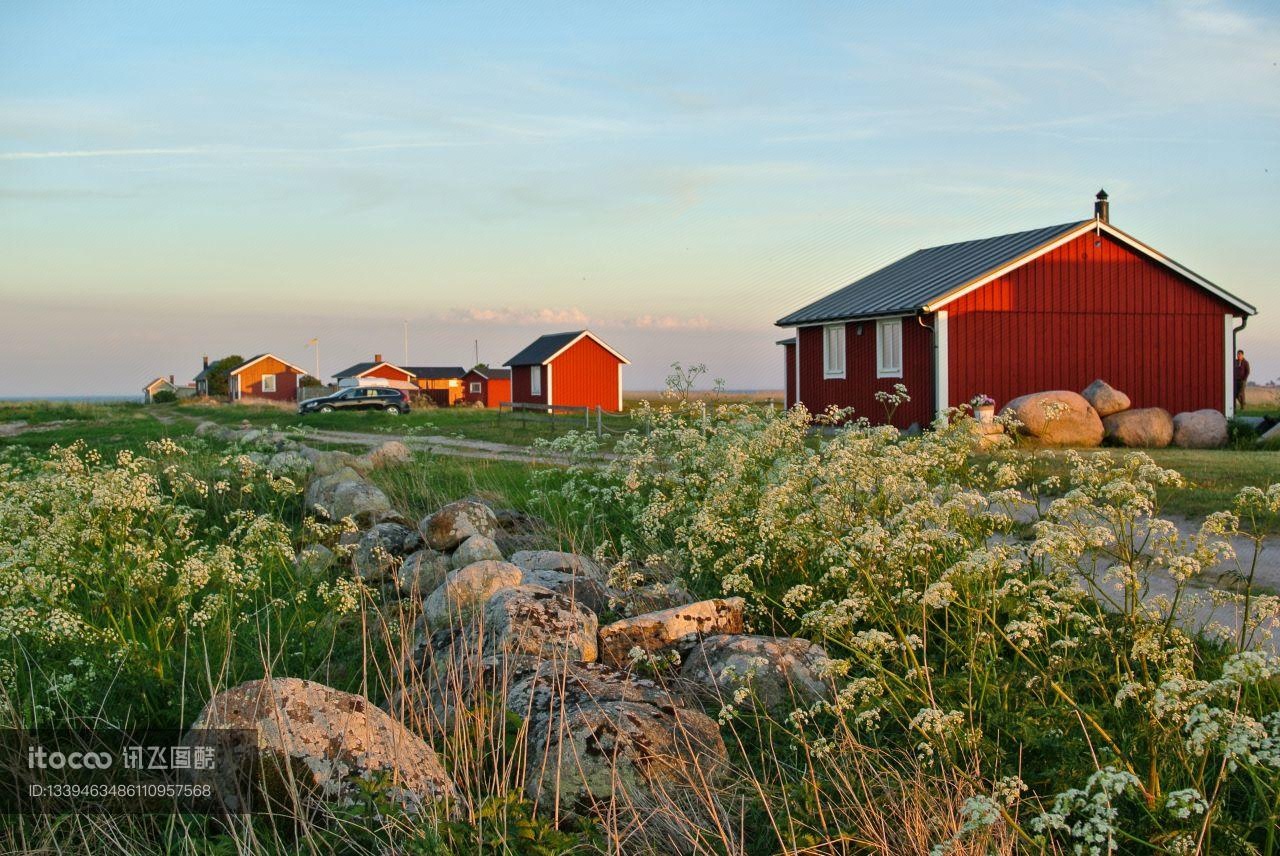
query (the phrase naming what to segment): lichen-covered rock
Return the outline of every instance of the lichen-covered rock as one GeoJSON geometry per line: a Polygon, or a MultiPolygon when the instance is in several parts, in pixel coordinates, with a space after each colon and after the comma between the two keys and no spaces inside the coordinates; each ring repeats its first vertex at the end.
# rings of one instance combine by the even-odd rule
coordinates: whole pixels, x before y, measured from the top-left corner
{"type": "Polygon", "coordinates": [[[1197,449],[1218,448],[1227,444],[1228,438],[1228,423],[1223,413],[1212,409],[1203,409],[1198,411],[1178,413],[1173,419],[1174,428],[1173,444],[1180,447],[1197,449]]]}
{"type": "Polygon", "coordinates": [[[314,472],[305,492],[304,497],[308,509],[315,511],[323,510],[327,512],[331,509],[335,493],[339,485],[347,482],[361,481],[363,477],[353,469],[344,467],[322,474],[318,469],[314,472]]]}
{"type": "Polygon", "coordinates": [[[1015,398],[1006,405],[1002,415],[1015,417],[1020,424],[1019,432],[1034,438],[1041,445],[1091,447],[1100,445],[1104,432],[1100,416],[1082,395],[1071,391],[1057,390],[1029,394],[1015,398]]]}
{"type": "Polygon", "coordinates": [[[464,500],[446,505],[420,522],[419,527],[428,546],[439,551],[451,551],[468,538],[477,534],[492,538],[497,530],[497,523],[493,512],[488,506],[476,501],[464,500]]]}
{"type": "Polygon", "coordinates": [[[450,572],[439,586],[427,596],[423,604],[423,617],[428,627],[435,628],[464,622],[495,593],[501,589],[520,585],[521,573],[519,568],[509,563],[497,561],[482,561],[450,572]]]}
{"type": "Polygon", "coordinates": [[[1167,446],[1172,442],[1174,430],[1172,416],[1163,408],[1154,407],[1125,410],[1106,416],[1103,421],[1106,439],[1122,446],[1140,448],[1161,448],[1167,446]]]}
{"type": "Polygon", "coordinates": [[[303,547],[297,554],[295,564],[299,577],[303,579],[310,579],[322,577],[337,564],[337,558],[333,551],[324,545],[313,544],[303,547]]]}
{"type": "Polygon", "coordinates": [[[404,558],[415,551],[421,544],[421,537],[417,530],[395,522],[386,522],[374,525],[361,536],[352,557],[353,566],[359,576],[367,582],[379,582],[392,578],[404,558]]]}
{"type": "Polygon", "coordinates": [[[832,687],[821,675],[821,669],[828,660],[825,650],[804,639],[785,637],[718,635],[708,637],[684,650],[680,676],[688,694],[711,699],[718,706],[732,702],[738,689],[746,686],[752,699],[768,711],[807,705],[830,696],[832,687]]]}
{"type": "Polygon", "coordinates": [[[404,559],[397,572],[397,579],[400,592],[404,595],[412,597],[424,597],[441,585],[452,568],[449,555],[428,548],[424,548],[413,553],[404,559]]]}
{"type": "Polygon", "coordinates": [[[510,561],[520,567],[532,571],[553,571],[591,578],[603,583],[608,579],[605,573],[591,558],[572,553],[548,550],[523,550],[512,554],[510,561]]]}
{"type": "Polygon", "coordinates": [[[498,524],[498,532],[492,537],[505,554],[511,554],[521,550],[530,549],[541,544],[548,528],[546,522],[540,518],[515,509],[495,509],[494,514],[498,524]]]}
{"type": "Polygon", "coordinates": [[[413,811],[442,803],[456,803],[458,794],[432,749],[422,740],[364,698],[309,681],[287,678],[251,681],[216,695],[203,710],[192,729],[233,729],[226,736],[227,753],[213,770],[194,771],[197,783],[210,785],[232,811],[246,806],[240,795],[255,793],[281,812],[300,808],[290,797],[299,791],[302,811],[315,810],[322,802],[349,806],[360,799],[360,783],[377,779],[385,783],[385,796],[413,811]]]}
{"type": "Polygon", "coordinates": [[[330,450],[315,452],[313,458],[314,473],[318,476],[325,476],[333,474],[345,469],[356,471],[363,468],[363,465],[356,456],[344,451],[330,450]]]}
{"type": "Polygon", "coordinates": [[[337,521],[350,516],[358,525],[366,526],[383,514],[391,510],[390,501],[380,489],[364,480],[342,482],[334,489],[332,504],[328,509],[332,518],[337,521]]]}
{"type": "Polygon", "coordinates": [[[629,589],[612,591],[612,600],[616,602],[622,614],[632,616],[669,609],[694,603],[696,599],[685,587],[674,581],[655,582],[629,589]]]}
{"type": "Polygon", "coordinates": [[[406,464],[412,462],[413,456],[411,450],[402,442],[398,440],[389,440],[382,443],[363,456],[370,468],[383,468],[406,464]]]}
{"type": "Polygon", "coordinates": [[[297,451],[290,450],[277,452],[268,461],[267,468],[274,473],[295,476],[303,475],[311,469],[311,463],[307,458],[297,451]]]}
{"type": "Polygon", "coordinates": [[[600,659],[610,665],[622,667],[629,663],[631,652],[635,647],[646,653],[652,653],[686,642],[689,638],[723,634],[742,634],[744,627],[744,599],[737,597],[725,599],[712,599],[621,620],[600,628],[600,659]]]}
{"type": "Polygon", "coordinates": [[[572,602],[579,603],[598,615],[608,612],[610,605],[610,591],[606,586],[594,578],[549,570],[531,570],[522,568],[522,584],[534,585],[549,589],[562,595],[572,602]]]}
{"type": "Polygon", "coordinates": [[[555,592],[535,585],[519,585],[497,591],[486,603],[481,613],[481,629],[483,637],[483,652],[487,655],[529,655],[541,658],[592,662],[596,660],[598,621],[593,612],[555,592]]]}
{"type": "Polygon", "coordinates": [[[199,423],[193,431],[195,436],[205,438],[225,439],[226,430],[221,424],[207,420],[199,423]]]}
{"type": "Polygon", "coordinates": [[[1103,418],[1128,409],[1131,405],[1130,398],[1124,393],[1112,387],[1102,379],[1097,379],[1082,392],[1083,396],[1099,415],[1103,418]]]}
{"type": "Polygon", "coordinates": [[[505,558],[497,545],[491,538],[483,535],[474,535],[461,542],[451,556],[451,564],[453,568],[460,568],[475,562],[488,560],[501,561],[505,558]]]}

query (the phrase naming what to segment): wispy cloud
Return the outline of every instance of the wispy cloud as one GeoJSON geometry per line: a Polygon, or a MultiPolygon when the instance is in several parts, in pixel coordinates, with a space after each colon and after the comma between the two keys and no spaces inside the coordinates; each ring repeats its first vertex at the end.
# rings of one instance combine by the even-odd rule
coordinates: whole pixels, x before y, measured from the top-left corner
{"type": "Polygon", "coordinates": [[[554,326],[608,329],[671,330],[705,330],[713,327],[709,319],[702,315],[690,317],[668,314],[663,315],[645,314],[634,316],[592,315],[577,307],[545,308],[531,310],[512,308],[456,308],[441,314],[437,319],[443,321],[509,327],[549,327],[554,326]]]}

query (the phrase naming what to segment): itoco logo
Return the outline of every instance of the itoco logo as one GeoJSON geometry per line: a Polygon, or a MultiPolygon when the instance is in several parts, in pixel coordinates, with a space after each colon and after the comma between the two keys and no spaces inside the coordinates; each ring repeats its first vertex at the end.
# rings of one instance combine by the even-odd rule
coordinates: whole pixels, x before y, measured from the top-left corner
{"type": "Polygon", "coordinates": [[[49,751],[41,746],[28,748],[28,769],[62,769],[81,770],[85,769],[104,770],[112,767],[113,759],[111,753],[101,752],[71,752],[49,751]]]}

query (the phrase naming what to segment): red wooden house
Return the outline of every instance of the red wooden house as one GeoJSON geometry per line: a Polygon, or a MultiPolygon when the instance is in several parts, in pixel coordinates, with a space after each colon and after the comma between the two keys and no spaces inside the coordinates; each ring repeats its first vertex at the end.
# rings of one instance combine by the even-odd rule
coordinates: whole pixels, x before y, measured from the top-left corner
{"type": "Polygon", "coordinates": [[[384,361],[381,354],[375,354],[372,361],[357,363],[335,374],[334,378],[338,381],[339,386],[353,386],[370,385],[389,386],[412,391],[418,388],[412,371],[384,361]]]}
{"type": "Polygon", "coordinates": [[[467,372],[462,378],[464,400],[469,404],[479,404],[485,407],[497,407],[502,403],[511,401],[511,369],[482,367],[478,366],[467,372]]]}
{"type": "Polygon", "coordinates": [[[1081,390],[1098,377],[1129,394],[1134,407],[1158,406],[1172,412],[1211,408],[1233,414],[1232,368],[1235,335],[1256,308],[1110,224],[1107,193],[1098,193],[1093,218],[1050,227],[920,250],[778,320],[777,326],[795,329],[795,339],[783,340],[788,404],[798,402],[814,413],[835,404],[878,422],[885,421],[885,408],[874,395],[901,382],[912,397],[893,414],[895,425],[927,424],[936,414],[985,393],[1002,405],[1018,395],[1051,389],[1081,390]]]}
{"type": "Polygon", "coordinates": [[[505,363],[511,368],[511,401],[518,403],[569,406],[599,407],[607,411],[620,411],[622,407],[622,390],[621,369],[630,362],[588,330],[543,335],[505,363]]]}
{"type": "Polygon", "coordinates": [[[229,396],[232,401],[259,400],[292,401],[297,400],[299,381],[308,375],[305,370],[268,353],[251,358],[230,371],[228,380],[229,396]]]}

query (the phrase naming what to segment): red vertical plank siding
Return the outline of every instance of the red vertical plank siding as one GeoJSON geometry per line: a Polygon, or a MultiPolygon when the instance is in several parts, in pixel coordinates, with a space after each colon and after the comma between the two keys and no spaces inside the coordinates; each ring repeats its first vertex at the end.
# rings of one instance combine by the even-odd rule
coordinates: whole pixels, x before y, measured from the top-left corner
{"type": "Polygon", "coordinates": [[[285,363],[272,357],[268,357],[253,364],[237,375],[239,379],[240,399],[252,398],[279,401],[291,401],[296,400],[299,375],[285,363]],[[276,388],[274,392],[265,392],[262,388],[262,377],[268,374],[274,374],[276,379],[276,388]]]}
{"type": "Polygon", "coordinates": [[[408,372],[391,365],[382,365],[363,373],[361,377],[368,377],[399,381],[408,381],[412,379],[412,375],[408,372]]]}
{"type": "Polygon", "coordinates": [[[546,404],[547,380],[546,368],[544,365],[541,389],[541,394],[535,397],[530,392],[530,366],[513,366],[512,371],[512,377],[511,402],[546,404]]]}
{"type": "Polygon", "coordinates": [[[611,353],[589,337],[584,337],[551,361],[552,404],[559,406],[571,406],[600,407],[607,411],[617,411],[619,404],[619,360],[611,353]]]}
{"type": "Polygon", "coordinates": [[[511,388],[511,380],[503,378],[491,378],[485,384],[485,399],[487,407],[495,408],[506,402],[512,401],[511,388]]]}
{"type": "MultiPolygon", "coordinates": [[[[1080,390],[1099,377],[1128,394],[1134,407],[1159,406],[1172,412],[1224,407],[1224,314],[1233,311],[1229,304],[1108,236],[1087,234],[946,305],[949,317],[949,399],[953,405],[979,394],[991,395],[1000,406],[1018,395],[1049,389],[1080,390]]],[[[821,339],[816,340],[816,366],[821,372],[821,339]]]]}
{"type": "MultiPolygon", "coordinates": [[[[933,420],[933,330],[920,324],[913,315],[902,319],[903,349],[903,378],[877,378],[876,322],[872,320],[846,323],[846,370],[844,379],[828,379],[823,376],[823,325],[798,329],[799,358],[801,363],[799,399],[810,412],[820,412],[831,406],[854,408],[854,417],[865,417],[874,423],[885,423],[885,406],[874,397],[877,391],[891,391],[897,382],[905,385],[912,400],[898,408],[891,422],[900,428],[915,423],[926,425],[933,420]]],[[[924,320],[932,326],[932,316],[924,320]]]]}
{"type": "Polygon", "coordinates": [[[795,346],[792,342],[784,346],[784,387],[785,391],[784,396],[785,405],[788,410],[796,404],[795,390],[796,373],[795,354],[795,346]]]}

